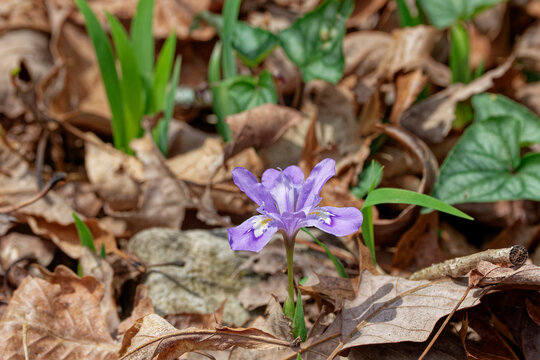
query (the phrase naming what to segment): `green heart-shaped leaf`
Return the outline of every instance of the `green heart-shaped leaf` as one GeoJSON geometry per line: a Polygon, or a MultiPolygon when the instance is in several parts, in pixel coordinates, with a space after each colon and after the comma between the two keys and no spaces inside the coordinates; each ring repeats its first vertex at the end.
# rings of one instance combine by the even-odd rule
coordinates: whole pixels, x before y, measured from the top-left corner
{"type": "Polygon", "coordinates": [[[540,120],[532,111],[502,95],[484,93],[476,95],[471,99],[475,110],[475,120],[478,122],[491,118],[501,116],[512,116],[520,122],[522,131],[521,131],[519,143],[523,146],[535,143],[540,143],[540,120]]]}
{"type": "Polygon", "coordinates": [[[327,0],[320,6],[295,21],[292,26],[280,32],[279,37],[283,48],[290,60],[300,68],[304,82],[308,82],[314,79],[319,79],[334,83],[338,82],[344,72],[344,59],[342,47],[343,38],[345,34],[345,22],[353,10],[353,0],[327,0]]]}
{"type": "Polygon", "coordinates": [[[277,94],[272,76],[267,70],[261,72],[258,78],[251,76],[237,76],[224,80],[216,86],[222,89],[226,92],[229,109],[225,115],[229,115],[237,113],[268,103],[277,103],[277,94]]]}
{"type": "Polygon", "coordinates": [[[441,167],[438,179],[434,191],[435,196],[448,203],[483,202],[488,202],[523,199],[540,200],[540,153],[530,153],[520,159],[520,138],[523,136],[521,122],[515,118],[510,116],[504,117],[495,117],[476,122],[468,128],[450,153],[441,167]]]}
{"type": "Polygon", "coordinates": [[[447,28],[459,20],[471,20],[476,14],[494,5],[507,0],[419,0],[418,3],[429,19],[430,23],[439,28],[447,28]]]}

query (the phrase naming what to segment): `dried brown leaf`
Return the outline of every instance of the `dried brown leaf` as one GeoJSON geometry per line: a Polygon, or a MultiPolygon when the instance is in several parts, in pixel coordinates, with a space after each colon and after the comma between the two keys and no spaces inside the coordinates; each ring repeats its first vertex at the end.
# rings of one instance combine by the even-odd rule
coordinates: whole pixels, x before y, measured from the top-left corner
{"type": "Polygon", "coordinates": [[[370,31],[358,31],[346,35],[343,42],[343,48],[345,60],[345,67],[344,74],[347,75],[355,71],[361,76],[376,69],[386,52],[391,41],[391,37],[386,32],[370,31]]]}
{"type": "Polygon", "coordinates": [[[217,183],[232,180],[231,169],[238,166],[248,168],[254,173],[258,173],[262,171],[262,164],[256,153],[253,149],[247,149],[230,159],[227,163],[228,171],[224,166],[224,152],[221,140],[213,137],[208,137],[200,147],[186,153],[178,155],[165,161],[170,169],[179,179],[200,185],[207,185],[213,182],[217,183]]]}
{"type": "Polygon", "coordinates": [[[430,214],[420,215],[418,219],[413,226],[406,231],[401,237],[398,242],[396,251],[392,262],[392,266],[399,269],[413,271],[426,267],[434,263],[438,263],[444,260],[444,255],[439,248],[438,235],[439,227],[438,212],[431,212],[430,214]]]}
{"type": "Polygon", "coordinates": [[[136,321],[142,318],[147,315],[154,313],[154,308],[151,300],[148,293],[148,287],[143,284],[139,284],[136,289],[134,301],[134,306],[131,315],[120,323],[118,329],[118,333],[122,335],[133,326],[136,321]]]}
{"type": "MultiPolygon", "coordinates": [[[[200,29],[196,29],[190,32],[190,26],[193,18],[201,12],[210,10],[212,4],[211,0],[166,0],[162,1],[157,1],[154,10],[154,18],[153,33],[155,37],[163,39],[167,37],[173,29],[175,30],[178,38],[184,40],[192,38],[199,41],[210,40],[215,34],[214,30],[208,26],[204,26],[200,29]]],[[[138,2],[134,0],[95,0],[89,3],[94,11],[100,19],[104,21],[106,11],[123,20],[129,20],[134,16],[136,7],[138,2]]],[[[83,20],[81,14],[75,13],[73,16],[77,22],[82,24],[83,20]]]]}
{"type": "Polygon", "coordinates": [[[259,149],[267,147],[276,142],[284,133],[289,128],[299,124],[302,120],[302,115],[298,110],[283,106],[271,104],[267,104],[233,115],[227,117],[226,121],[230,128],[232,133],[232,140],[225,145],[224,152],[224,162],[244,149],[252,147],[259,149]]]}
{"type": "Polygon", "coordinates": [[[0,8],[0,33],[10,30],[15,29],[29,28],[35,30],[46,32],[49,31],[49,23],[47,17],[46,5],[40,0],[4,0],[0,8]]]}
{"type": "Polygon", "coordinates": [[[540,267],[532,264],[527,264],[516,269],[496,265],[486,261],[480,261],[476,269],[472,271],[471,278],[479,278],[478,282],[475,281],[477,287],[481,287],[495,285],[499,288],[512,289],[523,289],[540,290],[540,267]]]}
{"type": "MultiPolygon", "coordinates": [[[[416,188],[408,189],[421,193],[428,194],[432,191],[438,172],[438,163],[430,149],[423,141],[401,127],[391,126],[383,126],[383,132],[393,138],[403,147],[404,147],[418,159],[421,166],[421,180],[415,184],[416,188]]],[[[415,220],[419,214],[419,207],[414,205],[408,205],[401,209],[398,215],[392,219],[374,218],[374,229],[378,244],[394,244],[397,240],[409,227],[415,220]]],[[[396,160],[387,158],[380,163],[384,166],[388,163],[394,162],[396,160]]],[[[400,178],[404,178],[404,174],[400,174],[400,178]]],[[[409,172],[415,170],[409,168],[409,172]]],[[[418,161],[414,164],[418,165],[418,161]]]]}
{"type": "Polygon", "coordinates": [[[124,219],[128,224],[129,229],[135,232],[149,227],[162,226],[179,229],[183,221],[186,207],[194,207],[191,195],[185,184],[174,175],[168,167],[148,133],[143,138],[132,140],[131,145],[143,166],[143,183],[140,187],[141,196],[138,200],[137,207],[128,211],[117,211],[113,209],[105,208],[108,214],[116,218],[124,219]]]}
{"type": "Polygon", "coordinates": [[[421,70],[418,69],[405,74],[399,74],[396,79],[396,98],[392,107],[390,118],[391,123],[398,124],[400,118],[403,112],[413,104],[424,87],[428,78],[423,74],[421,70]]]}
{"type": "Polygon", "coordinates": [[[499,78],[506,74],[514,62],[514,58],[512,55],[502,64],[496,68],[487,72],[483,75],[467,85],[459,84],[452,85],[446,89],[431,96],[408,109],[404,112],[400,119],[401,125],[415,134],[424,140],[431,143],[439,143],[449,133],[452,123],[455,118],[455,107],[458,102],[467,100],[474,95],[486,91],[493,86],[494,80],[499,78]]]}
{"type": "Polygon", "coordinates": [[[336,309],[340,309],[345,299],[350,300],[354,299],[358,284],[359,279],[354,279],[338,277],[327,276],[315,273],[315,275],[311,275],[304,285],[299,285],[299,289],[305,294],[307,294],[314,298],[322,297],[330,301],[336,309]]]}
{"type": "MultiPolygon", "coordinates": [[[[345,301],[343,312],[342,339],[340,346],[335,352],[361,345],[409,341],[422,342],[426,340],[440,318],[450,313],[457,304],[467,289],[467,285],[447,279],[433,282],[423,281],[414,281],[383,275],[377,276],[364,271],[357,296],[353,301],[345,301]]],[[[482,294],[481,288],[471,291],[462,303],[459,308],[467,308],[477,305],[482,294]]]]}
{"type": "Polygon", "coordinates": [[[388,46],[388,50],[379,64],[377,71],[380,77],[387,79],[393,79],[394,75],[400,71],[409,71],[420,68],[427,73],[431,81],[440,86],[446,86],[450,81],[450,73],[445,66],[434,61],[430,55],[433,48],[440,35],[440,30],[430,26],[421,25],[419,26],[402,28],[392,31],[392,40],[388,46]]]}
{"type": "Polygon", "coordinates": [[[110,264],[87,247],[82,247],[81,257],[79,259],[79,266],[85,276],[92,276],[101,282],[104,287],[104,295],[100,304],[101,310],[105,319],[109,333],[115,333],[118,327],[120,321],[118,316],[117,307],[115,300],[113,284],[113,270],[110,264]]]}
{"type": "Polygon", "coordinates": [[[13,295],[0,322],[0,343],[3,358],[10,359],[24,359],[23,346],[23,325],[28,326],[27,343],[30,359],[43,359],[117,359],[118,344],[109,335],[100,307],[100,303],[104,293],[103,285],[91,277],[80,278],[66,267],[60,266],[45,279],[27,277],[13,295]]]}
{"type": "Polygon", "coordinates": [[[210,329],[215,329],[221,326],[222,322],[224,308],[226,302],[223,302],[221,306],[213,313],[209,314],[186,313],[180,314],[168,314],[163,317],[176,328],[181,330],[189,328],[210,329]]]}
{"type": "Polygon", "coordinates": [[[26,257],[31,257],[37,260],[39,264],[46,267],[52,262],[55,251],[55,247],[51,242],[44,240],[36,236],[13,232],[0,238],[0,264],[5,272],[9,266],[19,259],[26,257]]]}
{"type": "Polygon", "coordinates": [[[173,360],[185,353],[198,350],[224,350],[234,346],[256,349],[273,349],[294,346],[291,342],[279,339],[265,332],[253,328],[243,329],[222,328],[214,330],[197,329],[192,328],[179,331],[164,319],[155,314],[151,314],[137,321],[133,327],[125,334],[120,353],[121,359],[142,359],[173,360]]]}
{"type": "MultiPolygon", "coordinates": [[[[2,16],[0,16],[0,113],[4,114],[9,118],[14,118],[23,114],[24,110],[24,104],[18,96],[14,87],[11,81],[10,75],[12,71],[20,67],[21,61],[24,61],[25,66],[34,83],[38,83],[50,70],[53,64],[51,56],[48,47],[48,38],[44,33],[25,29],[16,30],[2,33],[2,16]]],[[[19,1],[13,1],[8,7],[12,6],[19,1]]],[[[0,13],[3,12],[0,5],[0,13]]]]}
{"type": "Polygon", "coordinates": [[[138,159],[126,155],[115,149],[109,144],[104,143],[91,133],[86,133],[93,142],[87,141],[85,149],[85,166],[86,172],[91,183],[99,195],[106,203],[111,210],[118,211],[130,210],[136,207],[139,199],[140,193],[139,183],[143,181],[143,165],[138,159]]]}

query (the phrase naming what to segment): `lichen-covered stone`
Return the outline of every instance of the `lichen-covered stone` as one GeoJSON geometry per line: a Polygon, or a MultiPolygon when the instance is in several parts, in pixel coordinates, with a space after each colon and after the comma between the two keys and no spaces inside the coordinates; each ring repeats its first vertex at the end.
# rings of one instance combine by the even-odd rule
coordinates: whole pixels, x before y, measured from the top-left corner
{"type": "Polygon", "coordinates": [[[231,279],[235,271],[245,260],[240,253],[232,251],[228,245],[226,229],[178,231],[164,228],[154,228],[137,233],[129,242],[128,250],[141,258],[147,265],[151,265],[182,261],[184,266],[169,265],[151,267],[145,277],[144,282],[149,287],[149,295],[158,314],[193,313],[205,314],[214,312],[226,301],[223,317],[223,323],[239,326],[249,319],[249,314],[241,305],[237,298],[237,293],[251,282],[239,275],[231,279]]]}

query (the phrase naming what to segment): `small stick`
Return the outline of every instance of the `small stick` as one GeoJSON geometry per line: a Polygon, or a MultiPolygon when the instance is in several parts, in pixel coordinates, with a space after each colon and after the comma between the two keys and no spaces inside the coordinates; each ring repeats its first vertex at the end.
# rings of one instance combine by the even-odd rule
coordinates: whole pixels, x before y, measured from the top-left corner
{"type": "Polygon", "coordinates": [[[11,212],[16,211],[33,203],[44,197],[58,182],[66,179],[66,173],[55,173],[46,185],[36,194],[29,199],[15,205],[11,205],[0,207],[0,214],[6,214],[11,212]]]}
{"type": "Polygon", "coordinates": [[[471,289],[471,286],[468,286],[465,292],[462,297],[457,304],[456,304],[451,313],[449,313],[445,320],[424,351],[417,360],[423,360],[429,351],[433,346],[440,335],[448,323],[459,307],[463,301],[464,301],[471,289]]]}
{"type": "Polygon", "coordinates": [[[25,323],[23,323],[22,328],[23,333],[22,334],[23,349],[25,358],[25,360],[29,360],[28,350],[27,341],[27,324],[25,323]]]}
{"type": "Polygon", "coordinates": [[[432,280],[441,278],[447,276],[455,278],[464,276],[476,267],[479,261],[486,261],[497,264],[505,264],[519,267],[524,264],[528,257],[528,253],[525,247],[519,245],[515,245],[509,248],[497,249],[492,249],[466,256],[448,260],[444,262],[422,269],[412,274],[408,280],[432,280]]]}

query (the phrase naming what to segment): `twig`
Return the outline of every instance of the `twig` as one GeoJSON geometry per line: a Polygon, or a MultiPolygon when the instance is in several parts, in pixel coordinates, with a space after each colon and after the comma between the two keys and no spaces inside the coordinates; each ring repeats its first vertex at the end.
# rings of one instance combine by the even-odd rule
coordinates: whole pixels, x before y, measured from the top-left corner
{"type": "Polygon", "coordinates": [[[427,267],[412,274],[408,280],[432,280],[448,276],[455,278],[464,276],[476,267],[479,261],[486,261],[497,264],[505,264],[519,267],[524,264],[528,257],[528,253],[525,247],[519,245],[515,245],[509,248],[499,249],[492,249],[467,256],[451,259],[444,262],[427,267]]]}
{"type": "Polygon", "coordinates": [[[433,346],[435,342],[438,338],[450,320],[461,304],[465,299],[469,293],[472,287],[473,286],[468,286],[464,294],[458,302],[453,309],[448,315],[445,320],[424,351],[417,360],[423,360],[429,351],[433,346]]]}
{"type": "Polygon", "coordinates": [[[27,324],[25,323],[23,323],[22,328],[23,333],[22,334],[23,349],[25,358],[25,360],[29,360],[28,350],[27,341],[27,324]]]}
{"type": "Polygon", "coordinates": [[[43,186],[43,170],[45,155],[45,151],[47,144],[49,133],[46,126],[42,126],[42,132],[38,144],[36,152],[36,174],[38,189],[42,190],[43,186]]]}
{"type": "Polygon", "coordinates": [[[39,192],[29,199],[15,205],[11,205],[0,207],[0,214],[6,214],[11,212],[16,211],[33,203],[44,197],[57,183],[66,179],[66,174],[60,172],[54,174],[52,178],[49,181],[39,192]]]}

